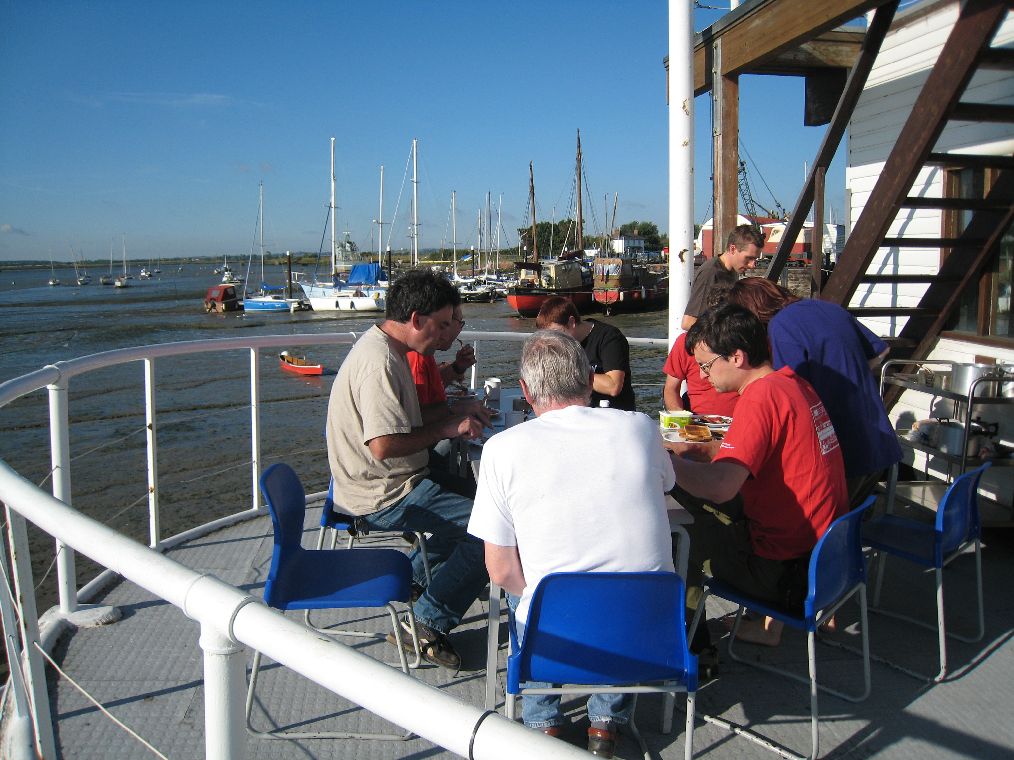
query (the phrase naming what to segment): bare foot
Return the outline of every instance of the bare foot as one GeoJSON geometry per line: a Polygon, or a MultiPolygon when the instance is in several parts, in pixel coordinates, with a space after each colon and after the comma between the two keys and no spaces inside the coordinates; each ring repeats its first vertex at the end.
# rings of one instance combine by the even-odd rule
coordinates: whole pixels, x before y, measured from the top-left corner
{"type": "Polygon", "coordinates": [[[770,647],[776,647],[780,644],[780,640],[784,624],[780,621],[766,617],[753,620],[743,620],[738,628],[736,636],[737,640],[770,647]]]}

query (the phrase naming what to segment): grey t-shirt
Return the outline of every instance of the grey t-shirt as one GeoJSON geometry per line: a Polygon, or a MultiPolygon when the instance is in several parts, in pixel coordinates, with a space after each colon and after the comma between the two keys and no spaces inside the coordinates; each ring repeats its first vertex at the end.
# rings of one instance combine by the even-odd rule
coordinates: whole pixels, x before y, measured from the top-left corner
{"type": "Polygon", "coordinates": [[[695,276],[686,308],[684,314],[697,318],[707,310],[709,292],[713,285],[720,282],[727,282],[731,285],[738,281],[738,274],[723,267],[718,257],[713,257],[705,262],[695,276]]]}
{"type": "Polygon", "coordinates": [[[357,341],[342,364],[333,385],[329,401],[326,426],[329,465],[335,482],[334,500],[337,507],[354,515],[365,515],[390,506],[406,496],[428,473],[428,451],[424,449],[411,455],[378,461],[373,457],[367,444],[372,439],[386,435],[408,433],[423,424],[416,388],[405,356],[392,348],[386,334],[375,325],[357,341]]]}

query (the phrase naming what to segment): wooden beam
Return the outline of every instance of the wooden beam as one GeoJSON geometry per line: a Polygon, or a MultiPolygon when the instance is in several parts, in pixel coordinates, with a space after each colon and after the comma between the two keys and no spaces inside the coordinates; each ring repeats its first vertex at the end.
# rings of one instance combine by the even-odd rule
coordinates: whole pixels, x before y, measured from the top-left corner
{"type": "MultiPolygon", "coordinates": [[[[712,254],[717,257],[724,250],[726,238],[736,225],[738,215],[739,121],[739,98],[738,77],[718,77],[719,84],[712,93],[713,107],[713,185],[713,204],[714,210],[712,244],[712,254]]],[[[720,41],[715,44],[713,59],[718,67],[725,53],[724,42],[720,41]]]]}
{"type": "MultiPolygon", "coordinates": [[[[768,65],[774,66],[780,55],[817,39],[844,23],[884,4],[884,0],[773,0],[757,0],[729,13],[713,25],[699,33],[695,41],[694,60],[694,78],[695,96],[711,90],[711,47],[720,37],[726,45],[726,55],[719,73],[723,75],[754,73],[768,65]]],[[[831,38],[826,56],[833,59],[833,46],[840,43],[841,39],[831,38]]]]}

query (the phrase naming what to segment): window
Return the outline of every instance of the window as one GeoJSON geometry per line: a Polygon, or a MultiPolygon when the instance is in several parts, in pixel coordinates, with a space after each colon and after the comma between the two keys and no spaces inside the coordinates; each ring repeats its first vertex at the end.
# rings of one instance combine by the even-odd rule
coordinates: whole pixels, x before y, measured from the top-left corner
{"type": "MultiPolygon", "coordinates": [[[[1014,323],[1011,318],[1011,292],[1014,281],[1014,226],[1005,232],[998,251],[980,280],[978,288],[972,288],[962,296],[955,330],[983,337],[1014,338],[1014,323]]],[[[993,170],[966,169],[948,171],[945,180],[945,197],[979,198],[984,197],[994,176],[993,170]]],[[[944,235],[950,237],[958,236],[971,220],[973,212],[969,210],[945,212],[943,220],[944,235]]]]}

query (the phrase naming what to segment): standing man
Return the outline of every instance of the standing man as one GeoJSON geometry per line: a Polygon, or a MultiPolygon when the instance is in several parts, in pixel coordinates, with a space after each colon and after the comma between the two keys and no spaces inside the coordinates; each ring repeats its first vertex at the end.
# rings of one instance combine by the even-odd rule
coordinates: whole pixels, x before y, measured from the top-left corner
{"type": "MultiPolygon", "coordinates": [[[[521,637],[531,598],[542,577],[555,572],[673,571],[671,539],[664,495],[675,483],[672,465],[661,444],[656,422],[641,413],[587,408],[594,376],[582,346],[562,331],[543,330],[528,337],[522,349],[520,371],[522,389],[537,418],[495,435],[485,444],[469,532],[485,541],[485,561],[491,580],[519,599],[515,615],[521,637]],[[595,462],[595,468],[578,477],[574,463],[595,462]],[[600,457],[607,448],[625,453],[620,460],[600,457]]],[[[632,700],[624,694],[593,694],[588,701],[590,752],[612,758],[618,726],[628,723],[632,700]]],[[[522,697],[524,724],[557,737],[562,720],[559,695],[534,695],[522,697]]]]}
{"type": "Polygon", "coordinates": [[[706,261],[695,275],[689,299],[680,325],[683,330],[688,330],[709,306],[709,292],[713,285],[724,282],[731,286],[735,284],[743,273],[756,268],[756,264],[764,244],[763,234],[753,225],[741,225],[734,228],[728,238],[726,249],[719,256],[706,261]]]}
{"type": "MultiPolygon", "coordinates": [[[[718,391],[736,391],[740,396],[732,424],[710,462],[694,461],[683,456],[672,457],[680,489],[713,506],[729,502],[738,494],[742,496],[742,519],[732,519],[689,498],[682,503],[696,517],[691,532],[687,606],[695,610],[701,598],[702,570],[750,595],[774,604],[795,605],[800,568],[804,571],[811,551],[833,520],[847,511],[848,501],[843,462],[838,440],[824,406],[810,385],[789,367],[773,370],[765,327],[748,309],[729,304],[704,313],[688,333],[687,344],[703,374],[718,391]]],[[[777,620],[746,621],[740,629],[741,639],[774,646],[779,642],[782,626],[777,620]]],[[[706,623],[699,625],[691,649],[714,656],[706,623]]],[[[693,444],[667,444],[676,454],[694,455],[693,444]]]]}
{"type": "Polygon", "coordinates": [[[461,660],[447,637],[487,583],[481,543],[465,532],[473,500],[445,490],[428,478],[428,449],[440,440],[455,437],[477,438],[487,420],[471,414],[455,413],[425,424],[406,354],[411,349],[425,355],[433,352],[450,329],[453,310],[459,296],[450,282],[428,271],[411,271],[395,281],[388,293],[385,320],[369,329],[353,346],[337,374],[330,397],[326,425],[329,462],[335,486],[335,501],[372,529],[431,533],[427,546],[433,577],[427,588],[419,551],[413,557],[413,578],[421,594],[414,604],[419,648],[428,661],[457,671],[461,660]]]}
{"type": "Polygon", "coordinates": [[[543,303],[536,320],[536,326],[538,330],[549,329],[565,332],[579,342],[584,350],[594,373],[594,378],[590,406],[599,407],[601,401],[607,401],[610,407],[636,412],[636,402],[632,388],[629,358],[629,343],[620,330],[608,324],[592,319],[582,321],[572,300],[559,296],[552,296],[543,303]]]}

